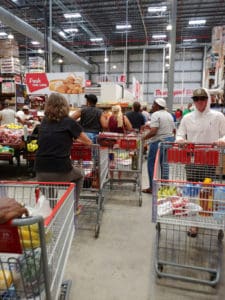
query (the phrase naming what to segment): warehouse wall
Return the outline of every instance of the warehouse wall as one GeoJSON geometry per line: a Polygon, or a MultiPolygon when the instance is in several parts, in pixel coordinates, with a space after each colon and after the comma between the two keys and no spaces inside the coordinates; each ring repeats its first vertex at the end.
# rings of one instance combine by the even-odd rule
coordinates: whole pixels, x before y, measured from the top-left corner
{"type": "MultiPolygon", "coordinates": [[[[163,51],[162,49],[156,50],[146,49],[144,60],[144,76],[143,73],[143,49],[139,50],[129,50],[128,53],[127,72],[128,88],[132,89],[132,78],[134,77],[141,82],[144,78],[143,90],[144,98],[143,100],[149,103],[153,103],[155,90],[162,88],[162,73],[163,51]]],[[[202,85],[203,52],[203,49],[196,50],[190,49],[192,50],[184,49],[176,52],[175,59],[174,90],[187,89],[193,89],[202,85]]],[[[107,54],[109,60],[107,64],[107,75],[117,76],[124,73],[124,51],[108,51],[107,54]],[[112,68],[116,64],[116,69],[112,68]]],[[[105,74],[104,52],[91,52],[85,58],[96,65],[96,69],[94,73],[86,74],[86,79],[91,79],[92,83],[97,83],[100,76],[105,74]]],[[[67,66],[63,66],[63,71],[67,72],[74,71],[72,72],[84,71],[78,66],[71,65],[67,66]]],[[[179,96],[174,98],[174,101],[177,105],[189,102],[189,96],[181,98],[179,96]]],[[[59,72],[59,66],[55,65],[54,68],[54,72],[59,72]]],[[[165,89],[167,86],[167,71],[165,74],[165,89]]]]}

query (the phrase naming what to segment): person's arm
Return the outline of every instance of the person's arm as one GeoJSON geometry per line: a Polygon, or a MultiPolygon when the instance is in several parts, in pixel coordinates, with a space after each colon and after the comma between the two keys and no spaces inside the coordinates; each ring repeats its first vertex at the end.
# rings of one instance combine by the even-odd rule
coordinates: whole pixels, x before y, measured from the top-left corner
{"type": "Polygon", "coordinates": [[[126,116],[125,114],[124,119],[124,121],[126,130],[131,131],[133,129],[132,125],[129,120],[126,116]]]}
{"type": "Polygon", "coordinates": [[[78,120],[81,116],[81,110],[78,110],[74,112],[71,116],[71,118],[76,119],[74,120],[78,120]]]}
{"type": "Polygon", "coordinates": [[[100,117],[100,121],[101,127],[104,129],[102,130],[107,130],[108,126],[108,121],[105,116],[103,112],[100,117]]]}
{"type": "Polygon", "coordinates": [[[75,140],[86,145],[91,145],[92,143],[92,142],[84,132],[81,132],[81,133],[77,139],[75,140]]]}
{"type": "Polygon", "coordinates": [[[151,127],[148,132],[144,135],[143,139],[145,140],[151,138],[157,134],[158,128],[159,127],[151,127]]]}
{"type": "Polygon", "coordinates": [[[185,123],[182,119],[181,122],[177,131],[176,135],[175,142],[179,143],[183,143],[187,142],[187,132],[186,128],[185,123]]]}

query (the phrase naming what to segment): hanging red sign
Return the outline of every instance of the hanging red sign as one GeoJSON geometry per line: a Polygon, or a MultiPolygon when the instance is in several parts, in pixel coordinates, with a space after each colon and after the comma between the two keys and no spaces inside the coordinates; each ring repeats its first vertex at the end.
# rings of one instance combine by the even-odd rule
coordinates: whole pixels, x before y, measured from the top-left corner
{"type": "Polygon", "coordinates": [[[46,88],[50,85],[49,84],[47,77],[45,73],[29,73],[27,74],[26,75],[26,83],[28,87],[30,92],[34,92],[39,90],[42,89],[46,88]]]}

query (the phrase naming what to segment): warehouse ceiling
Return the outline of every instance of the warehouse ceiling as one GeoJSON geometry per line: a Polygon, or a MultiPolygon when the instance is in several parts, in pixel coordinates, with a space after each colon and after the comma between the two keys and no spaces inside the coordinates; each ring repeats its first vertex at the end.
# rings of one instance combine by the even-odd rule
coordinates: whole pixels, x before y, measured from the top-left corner
{"type": "MultiPolygon", "coordinates": [[[[171,17],[174,13],[172,3],[178,3],[175,12],[177,17],[176,28],[176,39],[177,45],[188,47],[197,47],[212,43],[211,42],[212,27],[225,25],[225,0],[166,0],[168,1],[152,0],[50,0],[1,0],[1,7],[24,21],[40,32],[51,37],[55,41],[71,51],[82,55],[92,51],[125,47],[129,48],[134,47],[156,47],[164,45],[169,41],[170,33],[167,29],[167,25],[172,23],[171,17]],[[197,20],[205,20],[204,24],[193,25],[188,22],[197,20]],[[150,8],[165,6],[163,11],[152,12],[150,8]],[[117,30],[116,25],[129,25],[127,29],[121,28],[117,30]],[[66,18],[64,14],[70,14],[72,13],[79,14],[72,17],[66,18]],[[165,37],[153,38],[156,34],[165,35],[165,37]],[[100,41],[94,41],[97,37],[100,41]]],[[[30,53],[34,53],[40,48],[46,50],[44,43],[37,45],[33,45],[31,38],[18,32],[10,24],[0,23],[0,32],[5,32],[8,34],[13,34],[15,39],[19,42],[21,56],[30,53]]],[[[0,38],[5,38],[5,36],[0,36],[0,38]]]]}

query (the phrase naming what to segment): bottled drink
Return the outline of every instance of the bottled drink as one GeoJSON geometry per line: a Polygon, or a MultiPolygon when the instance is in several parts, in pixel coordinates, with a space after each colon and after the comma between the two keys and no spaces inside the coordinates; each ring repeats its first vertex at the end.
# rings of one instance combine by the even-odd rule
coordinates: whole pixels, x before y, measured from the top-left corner
{"type": "Polygon", "coordinates": [[[201,190],[200,191],[199,196],[200,200],[199,203],[202,208],[203,211],[199,213],[202,216],[210,216],[212,215],[213,207],[213,194],[212,179],[210,178],[205,178],[203,182],[203,186],[201,190]]]}
{"type": "Polygon", "coordinates": [[[138,168],[138,156],[136,151],[135,151],[132,157],[132,170],[137,170],[138,168]]]}

